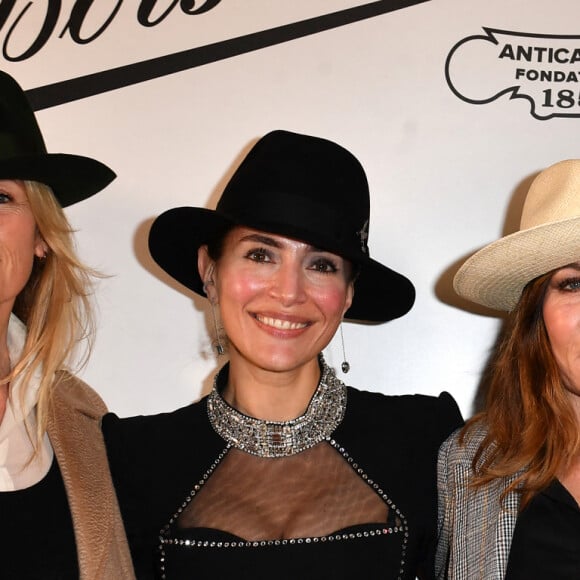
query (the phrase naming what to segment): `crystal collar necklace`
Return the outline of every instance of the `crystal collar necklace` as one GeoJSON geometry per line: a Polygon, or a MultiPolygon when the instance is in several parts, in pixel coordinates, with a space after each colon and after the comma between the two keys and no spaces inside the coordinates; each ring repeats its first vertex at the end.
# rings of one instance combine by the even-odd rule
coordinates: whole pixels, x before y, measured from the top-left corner
{"type": "Polygon", "coordinates": [[[346,407],[347,391],[345,385],[335,375],[334,370],[327,366],[320,354],[321,377],[317,388],[304,414],[290,421],[272,421],[256,419],[243,414],[232,407],[223,399],[218,390],[218,381],[221,371],[215,376],[213,389],[208,398],[207,407],[210,422],[215,431],[232,446],[256,456],[269,458],[290,456],[301,452],[328,438],[343,419],[346,407]]]}

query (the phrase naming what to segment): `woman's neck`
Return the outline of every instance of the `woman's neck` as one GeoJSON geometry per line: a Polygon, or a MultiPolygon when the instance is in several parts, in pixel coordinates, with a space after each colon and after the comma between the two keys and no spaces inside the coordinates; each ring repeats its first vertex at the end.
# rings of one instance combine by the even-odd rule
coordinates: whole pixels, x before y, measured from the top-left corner
{"type": "Polygon", "coordinates": [[[233,356],[230,360],[229,379],[222,395],[230,405],[246,415],[259,419],[275,421],[285,421],[293,419],[304,413],[318,385],[320,374],[319,362],[316,358],[298,368],[286,371],[272,371],[256,367],[239,357],[233,356]]]}

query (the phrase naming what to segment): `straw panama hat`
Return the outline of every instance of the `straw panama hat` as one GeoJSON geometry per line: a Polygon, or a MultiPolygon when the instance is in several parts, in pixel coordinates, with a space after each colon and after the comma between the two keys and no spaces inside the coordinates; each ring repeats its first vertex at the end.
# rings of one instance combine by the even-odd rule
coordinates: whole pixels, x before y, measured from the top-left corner
{"type": "Polygon", "coordinates": [[[458,271],[454,278],[454,288],[458,295],[478,304],[498,310],[511,311],[516,305],[526,284],[541,275],[580,260],[580,158],[558,162],[542,171],[534,180],[527,194],[523,208],[519,231],[504,237],[484,247],[469,258],[458,271]]]}

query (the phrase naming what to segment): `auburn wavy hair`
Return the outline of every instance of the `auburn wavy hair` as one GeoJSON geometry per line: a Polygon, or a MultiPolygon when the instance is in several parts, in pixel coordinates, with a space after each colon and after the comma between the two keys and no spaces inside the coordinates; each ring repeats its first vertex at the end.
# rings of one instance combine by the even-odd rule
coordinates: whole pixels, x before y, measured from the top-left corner
{"type": "Polygon", "coordinates": [[[525,507],[534,495],[548,486],[557,475],[568,467],[573,457],[580,449],[580,430],[551,347],[543,317],[544,299],[554,270],[527,283],[517,305],[508,318],[489,371],[489,386],[484,410],[468,421],[462,432],[461,439],[467,438],[474,424],[482,423],[487,427],[487,433],[473,460],[474,486],[482,486],[496,478],[518,474],[505,493],[516,490],[521,494],[521,510],[525,507]]]}

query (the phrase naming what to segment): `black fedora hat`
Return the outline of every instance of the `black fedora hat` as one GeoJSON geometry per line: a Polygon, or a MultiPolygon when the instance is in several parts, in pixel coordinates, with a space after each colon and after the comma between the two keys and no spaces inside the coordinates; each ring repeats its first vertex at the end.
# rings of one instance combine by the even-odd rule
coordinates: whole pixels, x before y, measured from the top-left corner
{"type": "Polygon", "coordinates": [[[232,225],[240,225],[297,239],[346,258],[358,266],[360,272],[356,280],[353,303],[344,317],[353,321],[383,322],[405,315],[413,305],[415,294],[414,286],[407,278],[370,258],[367,244],[369,221],[369,193],[366,175],[359,161],[348,151],[339,145],[326,139],[277,130],[266,135],[255,144],[238,168],[225,188],[215,210],[192,207],[173,208],[163,213],[154,222],[149,233],[149,249],[154,260],[171,276],[203,297],[203,284],[196,267],[198,248],[213,239],[217,233],[232,225]]]}
{"type": "Polygon", "coordinates": [[[46,146],[34,114],[25,94],[17,82],[7,73],[0,71],[0,179],[27,180],[39,182],[51,187],[62,208],[87,198],[104,188],[115,178],[115,173],[105,165],[91,158],[76,155],[57,153],[47,153],[46,146]]]}

